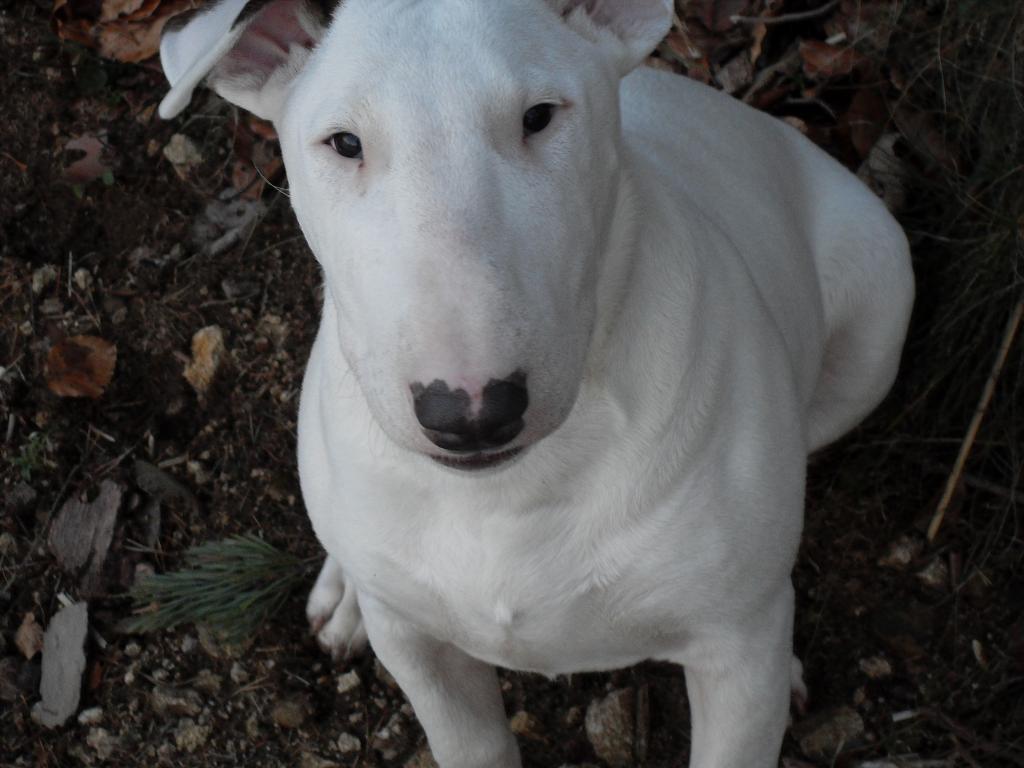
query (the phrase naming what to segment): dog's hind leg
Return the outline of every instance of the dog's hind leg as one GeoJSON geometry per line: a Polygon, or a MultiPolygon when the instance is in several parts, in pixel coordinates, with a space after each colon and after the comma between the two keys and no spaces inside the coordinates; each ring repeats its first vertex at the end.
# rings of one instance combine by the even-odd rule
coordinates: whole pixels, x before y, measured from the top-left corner
{"type": "Polygon", "coordinates": [[[811,452],[837,439],[851,429],[876,407],[889,390],[896,376],[914,296],[914,281],[906,238],[896,222],[873,199],[859,209],[861,216],[851,221],[847,212],[830,218],[828,243],[816,257],[825,313],[827,337],[821,371],[808,413],[808,442],[811,452]]]}
{"type": "Polygon", "coordinates": [[[339,563],[328,555],[308,599],[306,611],[310,626],[321,647],[336,660],[357,655],[366,649],[367,639],[355,589],[346,584],[343,571],[339,563]]]}

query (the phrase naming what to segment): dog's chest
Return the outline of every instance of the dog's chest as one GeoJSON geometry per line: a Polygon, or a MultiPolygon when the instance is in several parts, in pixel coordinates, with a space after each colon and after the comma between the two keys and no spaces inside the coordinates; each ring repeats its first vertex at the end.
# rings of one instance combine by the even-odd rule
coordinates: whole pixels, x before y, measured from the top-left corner
{"type": "Polygon", "coordinates": [[[464,518],[456,523],[437,521],[408,531],[401,542],[367,542],[362,551],[374,561],[359,564],[377,575],[369,584],[374,594],[428,633],[450,642],[477,657],[502,666],[550,674],[627,665],[678,646],[679,594],[658,577],[657,555],[640,562],[623,551],[609,551],[602,539],[583,538],[561,526],[530,520],[495,519],[468,524],[464,518]]]}

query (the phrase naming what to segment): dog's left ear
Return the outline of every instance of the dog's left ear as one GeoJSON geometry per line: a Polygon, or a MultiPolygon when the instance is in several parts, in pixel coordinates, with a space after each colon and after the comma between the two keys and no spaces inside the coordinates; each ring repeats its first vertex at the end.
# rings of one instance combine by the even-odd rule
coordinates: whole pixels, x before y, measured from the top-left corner
{"type": "Polygon", "coordinates": [[[574,30],[597,44],[609,54],[621,75],[625,75],[641,63],[665,36],[671,27],[674,11],[673,0],[547,0],[574,30]]]}
{"type": "Polygon", "coordinates": [[[265,119],[274,120],[278,115],[292,81],[301,70],[324,31],[326,22],[320,3],[309,0],[212,0],[199,10],[168,23],[162,36],[160,54],[163,67],[171,88],[161,103],[159,113],[165,120],[175,116],[188,105],[194,89],[204,80],[225,99],[265,119]]]}

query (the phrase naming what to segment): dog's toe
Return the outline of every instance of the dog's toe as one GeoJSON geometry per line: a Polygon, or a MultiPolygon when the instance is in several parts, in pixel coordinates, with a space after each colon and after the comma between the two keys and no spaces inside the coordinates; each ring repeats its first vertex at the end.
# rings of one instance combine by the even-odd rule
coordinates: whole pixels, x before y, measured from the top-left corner
{"type": "Polygon", "coordinates": [[[801,715],[806,713],[809,696],[808,690],[803,678],[803,666],[800,660],[794,655],[791,662],[790,684],[791,690],[791,705],[796,712],[801,715]]]}
{"type": "Polygon", "coordinates": [[[362,654],[367,645],[367,637],[358,606],[354,601],[343,600],[331,616],[316,634],[318,644],[325,653],[329,653],[336,662],[362,654]]]}

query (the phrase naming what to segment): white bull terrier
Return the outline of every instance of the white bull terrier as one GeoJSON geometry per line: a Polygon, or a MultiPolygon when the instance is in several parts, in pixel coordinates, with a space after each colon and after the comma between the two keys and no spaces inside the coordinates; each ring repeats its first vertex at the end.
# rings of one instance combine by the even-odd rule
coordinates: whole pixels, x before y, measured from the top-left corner
{"type": "Polygon", "coordinates": [[[307,604],[320,643],[342,656],[369,642],[409,697],[443,768],[515,768],[522,762],[507,724],[494,665],[554,675],[665,659],[684,665],[692,715],[693,768],[760,768],[777,764],[792,689],[801,692],[799,664],[791,655],[794,593],[790,578],[801,530],[807,455],[855,426],[887,393],[896,373],[914,293],[905,235],[880,202],[855,178],[793,129],[697,82],[638,66],[671,27],[671,0],[220,0],[166,31],[160,53],[172,88],[160,108],[164,118],[179,114],[200,82],[277,126],[295,212],[326,279],[323,316],[305,378],[299,418],[299,467],[306,506],[328,557],[307,604]]]}

